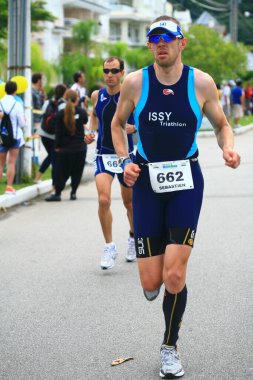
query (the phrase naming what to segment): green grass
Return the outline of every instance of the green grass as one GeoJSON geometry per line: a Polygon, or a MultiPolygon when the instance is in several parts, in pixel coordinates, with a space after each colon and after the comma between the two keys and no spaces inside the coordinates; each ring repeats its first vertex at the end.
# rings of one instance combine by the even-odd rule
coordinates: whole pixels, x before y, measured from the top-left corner
{"type": "MultiPolygon", "coordinates": [[[[37,173],[39,166],[37,166],[34,171],[35,172],[31,178],[23,178],[23,179],[22,183],[18,184],[15,184],[14,182],[13,187],[16,189],[14,190],[18,190],[28,186],[34,185],[34,184],[35,173],[37,173]]],[[[6,176],[3,176],[1,180],[0,181],[0,195],[4,194],[6,185],[6,176]]],[[[48,168],[44,174],[43,173],[42,180],[52,179],[51,178],[51,168],[48,168]]]]}
{"type": "Polygon", "coordinates": [[[240,119],[240,124],[241,126],[245,126],[249,124],[253,123],[253,115],[247,115],[240,119]]]}

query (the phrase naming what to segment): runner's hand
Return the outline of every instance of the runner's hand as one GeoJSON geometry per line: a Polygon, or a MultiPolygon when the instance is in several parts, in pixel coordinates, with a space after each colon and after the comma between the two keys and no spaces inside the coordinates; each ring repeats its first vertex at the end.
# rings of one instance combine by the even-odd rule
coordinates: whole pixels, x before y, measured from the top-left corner
{"type": "Polygon", "coordinates": [[[87,143],[85,144],[89,144],[95,141],[95,134],[90,133],[86,135],[85,134],[84,141],[87,143]]]}
{"type": "Polygon", "coordinates": [[[236,152],[232,150],[234,149],[228,148],[223,150],[223,157],[225,161],[225,165],[229,166],[230,167],[235,169],[236,168],[240,165],[240,155],[236,152]]]}
{"type": "Polygon", "coordinates": [[[125,165],[124,170],[124,182],[129,186],[133,186],[135,183],[138,177],[141,170],[137,164],[131,163],[129,163],[125,165]]]}

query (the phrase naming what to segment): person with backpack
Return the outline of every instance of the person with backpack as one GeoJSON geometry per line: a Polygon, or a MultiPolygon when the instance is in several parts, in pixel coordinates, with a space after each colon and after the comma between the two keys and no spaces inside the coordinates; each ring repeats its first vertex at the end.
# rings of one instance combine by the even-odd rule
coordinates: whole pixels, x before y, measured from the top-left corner
{"type": "Polygon", "coordinates": [[[85,164],[87,150],[87,146],[85,140],[85,129],[84,127],[88,120],[87,112],[78,105],[79,99],[77,92],[73,90],[67,90],[64,95],[66,102],[65,108],[56,114],[56,122],[55,147],[58,154],[57,159],[57,167],[55,193],[48,196],[44,199],[50,202],[57,201],[61,201],[61,193],[65,186],[67,180],[71,176],[71,187],[70,200],[76,200],[76,192],[81,180],[82,175],[85,164]]]}
{"type": "Polygon", "coordinates": [[[42,143],[45,148],[47,155],[41,164],[35,179],[34,182],[36,183],[40,183],[43,174],[51,164],[52,168],[52,183],[53,191],[55,190],[56,174],[56,168],[57,154],[55,150],[55,119],[54,117],[58,111],[64,108],[65,104],[64,94],[68,87],[64,84],[58,84],[54,90],[54,97],[44,103],[42,110],[42,118],[41,125],[37,133],[41,136],[42,143]]]}
{"type": "Polygon", "coordinates": [[[25,142],[23,134],[23,130],[25,126],[25,121],[24,110],[20,102],[15,99],[17,88],[16,82],[11,81],[7,81],[5,85],[5,90],[6,94],[0,101],[0,110],[1,114],[0,123],[0,179],[2,178],[4,166],[7,160],[7,174],[6,172],[7,185],[5,190],[5,194],[15,195],[16,191],[12,186],[15,175],[15,167],[20,147],[24,145],[25,142]],[[8,154],[8,161],[7,159],[8,154]]]}

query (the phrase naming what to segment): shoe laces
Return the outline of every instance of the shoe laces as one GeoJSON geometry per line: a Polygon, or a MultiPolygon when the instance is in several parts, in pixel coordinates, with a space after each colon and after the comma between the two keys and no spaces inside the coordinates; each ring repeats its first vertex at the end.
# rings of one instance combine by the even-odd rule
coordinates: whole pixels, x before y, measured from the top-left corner
{"type": "Polygon", "coordinates": [[[132,252],[133,250],[135,253],[135,242],[133,238],[128,238],[128,250],[132,252]]]}
{"type": "Polygon", "coordinates": [[[166,365],[171,365],[171,363],[174,363],[179,361],[179,355],[175,347],[171,347],[164,345],[163,344],[161,351],[161,358],[162,362],[166,365]]]}
{"type": "Polygon", "coordinates": [[[104,258],[114,258],[115,252],[115,247],[111,247],[105,246],[104,249],[104,258]]]}

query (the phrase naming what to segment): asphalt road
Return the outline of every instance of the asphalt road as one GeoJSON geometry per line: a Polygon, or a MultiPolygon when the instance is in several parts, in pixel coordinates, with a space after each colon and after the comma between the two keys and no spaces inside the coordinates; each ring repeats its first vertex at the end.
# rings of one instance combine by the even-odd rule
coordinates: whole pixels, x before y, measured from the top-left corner
{"type": "MultiPolygon", "coordinates": [[[[97,198],[94,180],[80,186],[77,202],[69,201],[69,190],[64,191],[62,203],[47,203],[42,199],[12,209],[0,219],[0,379],[13,380],[152,380],[159,379],[159,350],[163,334],[162,295],[153,303],[149,303],[144,299],[139,283],[136,263],[124,262],[128,230],[125,212],[120,199],[118,182],[114,180],[112,209],[114,217],[114,239],[120,252],[115,268],[109,271],[101,271],[99,266],[103,245],[103,240],[97,215],[97,198]],[[120,356],[131,356],[135,359],[112,368],[110,362],[120,356]]],[[[214,138],[199,138],[200,158],[205,179],[205,197],[195,245],[188,269],[188,303],[180,336],[179,348],[186,374],[184,380],[244,380],[253,379],[253,217],[253,156],[252,151],[253,131],[236,137],[236,146],[242,157],[241,167],[235,170],[224,167],[221,155],[214,138]]],[[[87,177],[92,169],[87,167],[87,177]]]]}

